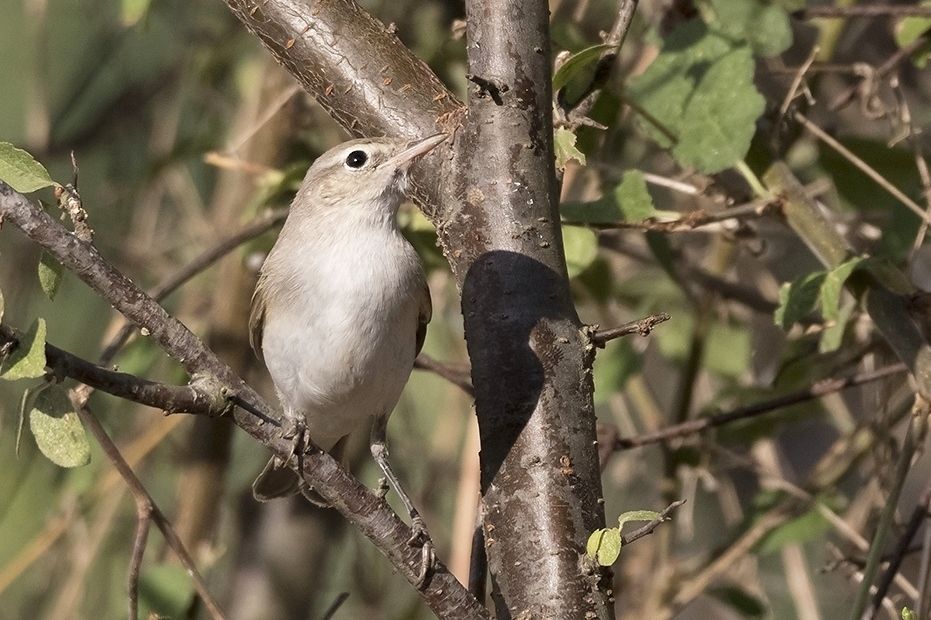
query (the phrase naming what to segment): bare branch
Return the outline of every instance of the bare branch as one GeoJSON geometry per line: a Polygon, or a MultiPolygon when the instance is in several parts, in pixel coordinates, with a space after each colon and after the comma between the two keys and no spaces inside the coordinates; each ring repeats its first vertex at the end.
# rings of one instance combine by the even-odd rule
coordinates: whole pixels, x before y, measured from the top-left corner
{"type": "Polygon", "coordinates": [[[223,620],[224,615],[218,603],[210,593],[203,578],[187,550],[175,532],[169,520],[163,514],[150,495],[98,421],[86,406],[86,399],[73,392],[72,399],[81,420],[95,438],[128,487],[136,502],[137,510],[137,527],[134,541],[129,574],[130,594],[129,602],[131,613],[130,618],[134,618],[138,599],[138,576],[147,538],[149,523],[154,522],[163,535],[169,547],[173,550],[192,579],[195,589],[214,620],[223,620]]]}
{"type": "Polygon", "coordinates": [[[611,340],[636,333],[642,336],[648,336],[657,325],[669,320],[671,318],[668,313],[664,313],[653,314],[638,320],[629,322],[617,327],[608,329],[599,329],[594,332],[591,337],[594,344],[599,347],[603,348],[606,343],[611,340]]]}
{"type": "Polygon", "coordinates": [[[679,507],[686,503],[686,499],[681,499],[672,503],[663,510],[659,514],[656,518],[630,533],[622,536],[621,541],[622,547],[627,545],[653,533],[656,528],[664,522],[671,519],[670,514],[679,507]]]}
{"type": "Polygon", "coordinates": [[[868,164],[848,149],[841,143],[800,113],[796,111],[794,118],[819,139],[836,151],[853,165],[860,170],[919,217],[924,222],[931,223],[931,216],[926,213],[924,209],[911,199],[868,164]]]}
{"type": "MultiPolygon", "coordinates": [[[[284,221],[288,213],[287,207],[268,211],[257,217],[238,232],[209,248],[147,293],[157,301],[161,301],[188,281],[234,250],[242,244],[259,236],[284,221]]],[[[109,363],[130,337],[134,330],[133,324],[126,323],[107,345],[101,355],[101,363],[109,363]]]]}
{"type": "Polygon", "coordinates": [[[729,412],[692,420],[664,428],[654,432],[627,438],[618,438],[615,443],[615,449],[622,450],[640,447],[655,443],[666,442],[727,424],[735,421],[753,418],[776,410],[810,400],[851,387],[861,385],[906,372],[907,368],[901,362],[875,370],[856,374],[849,377],[824,380],[813,384],[809,387],[786,395],[744,407],[740,407],[729,412]]]}
{"type": "Polygon", "coordinates": [[[874,80],[881,80],[889,75],[902,63],[927,44],[931,33],[930,28],[909,44],[899,49],[877,68],[868,78],[863,77],[856,83],[836,97],[829,106],[829,110],[834,112],[844,107],[854,99],[864,85],[866,79],[874,80]]]}
{"type": "MultiPolygon", "coordinates": [[[[203,391],[192,385],[182,386],[168,385],[150,381],[128,374],[106,369],[47,343],[45,349],[47,367],[59,378],[68,377],[118,397],[162,410],[168,413],[190,413],[215,416],[222,415],[227,409],[220,399],[203,391]]],[[[19,342],[14,330],[5,324],[0,324],[0,348],[9,345],[12,352],[19,342]]]]}
{"type": "MultiPolygon", "coordinates": [[[[103,258],[94,246],[75,237],[41,209],[3,183],[0,183],[0,219],[10,222],[86,283],[138,327],[147,329],[153,341],[157,343],[203,385],[215,385],[218,395],[223,388],[259,412],[272,411],[264,399],[241,379],[191,332],[103,258]]],[[[416,583],[421,560],[419,551],[407,544],[412,530],[401,521],[382,498],[378,497],[347,472],[327,453],[316,451],[303,455],[303,479],[373,542],[412,586],[416,583]]],[[[487,617],[487,612],[449,572],[443,564],[438,562],[433,577],[419,593],[434,612],[443,617],[454,618],[487,617]]],[[[291,457],[291,442],[283,437],[279,428],[241,409],[232,412],[235,423],[284,460],[291,457]]],[[[289,463],[296,468],[296,459],[291,458],[289,463]]]]}
{"type": "Polygon", "coordinates": [[[792,16],[798,19],[827,18],[874,17],[904,17],[908,16],[921,17],[931,17],[931,7],[915,5],[891,4],[863,4],[851,6],[843,6],[827,5],[807,7],[793,12],[792,16]]]}
{"type": "Polygon", "coordinates": [[[456,368],[441,362],[425,354],[421,353],[416,359],[414,364],[414,368],[428,371],[445,379],[457,386],[470,395],[474,395],[474,391],[471,381],[470,371],[468,367],[456,368]]]}

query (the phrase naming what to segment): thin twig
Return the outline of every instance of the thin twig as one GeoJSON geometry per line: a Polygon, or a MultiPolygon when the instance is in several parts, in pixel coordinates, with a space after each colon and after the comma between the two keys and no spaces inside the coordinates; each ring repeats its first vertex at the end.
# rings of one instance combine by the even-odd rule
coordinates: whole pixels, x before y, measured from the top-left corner
{"type": "Polygon", "coordinates": [[[574,109],[569,112],[569,123],[585,124],[580,119],[586,119],[593,109],[596,97],[592,96],[595,91],[601,88],[610,76],[631,25],[639,0],[619,0],[617,13],[611,29],[605,38],[604,43],[612,47],[602,54],[594,70],[592,79],[574,109]]]}
{"type": "Polygon", "coordinates": [[[928,43],[928,39],[931,29],[928,29],[909,44],[899,49],[871,73],[868,77],[862,77],[853,85],[836,97],[829,106],[830,111],[835,112],[850,103],[858,93],[865,79],[876,80],[884,78],[897,68],[899,64],[906,60],[928,43]]]}
{"type": "Polygon", "coordinates": [[[924,442],[929,404],[921,395],[916,395],[910,423],[898,457],[894,475],[872,539],[866,565],[863,570],[863,582],[858,590],[849,616],[850,620],[861,620],[867,607],[874,579],[879,569],[881,558],[885,550],[885,541],[891,532],[899,499],[907,476],[912,466],[912,461],[917,451],[924,442]]]}
{"type": "Polygon", "coordinates": [[[918,618],[927,618],[929,614],[929,584],[929,577],[931,577],[931,527],[926,527],[924,533],[920,563],[920,567],[918,580],[919,594],[915,603],[915,607],[918,612],[918,618]]]}
{"type": "Polygon", "coordinates": [[[874,17],[931,17],[931,7],[915,5],[891,4],[877,4],[871,5],[863,4],[851,6],[841,6],[827,5],[807,7],[793,12],[792,16],[798,19],[827,18],[874,17]]]}
{"type": "Polygon", "coordinates": [[[806,74],[814,62],[820,48],[817,44],[812,46],[811,50],[807,58],[798,69],[794,76],[789,89],[784,99],[779,111],[779,118],[780,120],[785,116],[797,94],[799,89],[803,82],[806,74]]]}
{"type": "Polygon", "coordinates": [[[621,541],[622,547],[627,545],[653,533],[654,530],[662,523],[671,519],[670,514],[679,507],[686,503],[686,499],[681,499],[672,503],[663,510],[659,514],[656,518],[630,533],[622,536],[621,541]]]}
{"type": "MultiPolygon", "coordinates": [[[[213,620],[223,620],[224,615],[218,603],[210,593],[203,578],[183,543],[175,532],[170,522],[161,511],[145,487],[132,470],[118,449],[97,419],[82,401],[79,395],[73,392],[73,401],[81,420],[95,438],[108,458],[123,478],[136,501],[139,519],[142,521],[146,513],[162,533],[168,545],[175,553],[190,576],[196,590],[203,601],[213,620]]],[[[137,535],[135,539],[130,574],[135,570],[138,574],[138,564],[141,560],[145,542],[145,534],[139,536],[141,525],[137,523],[137,535]]]]}
{"type": "Polygon", "coordinates": [[[321,620],[330,620],[334,617],[336,613],[349,597],[351,595],[347,592],[341,592],[327,609],[321,618],[321,620]]]}
{"type": "Polygon", "coordinates": [[[130,620],[136,620],[138,616],[138,605],[139,579],[141,572],[141,566],[146,546],[151,523],[151,514],[146,503],[137,498],[136,502],[137,519],[128,574],[128,596],[129,616],[130,620]]]}
{"type": "MultiPolygon", "coordinates": [[[[161,301],[191,279],[241,245],[259,236],[283,221],[287,217],[288,209],[282,208],[268,211],[258,216],[236,233],[206,250],[147,293],[157,301],[161,301]]],[[[101,364],[108,364],[136,329],[127,321],[107,345],[101,355],[101,364]]]]}
{"type": "MultiPolygon", "coordinates": [[[[46,343],[45,347],[46,367],[59,378],[68,377],[113,395],[171,413],[188,413],[218,416],[225,412],[225,406],[193,385],[179,386],[163,384],[140,378],[130,374],[110,370],[94,364],[73,354],[46,343]]],[[[18,346],[18,338],[12,328],[0,322],[0,346],[12,345],[11,350],[18,346]]]]}
{"type": "Polygon", "coordinates": [[[598,347],[603,348],[608,341],[621,337],[636,333],[642,336],[648,336],[657,325],[669,320],[671,318],[668,313],[662,312],[663,313],[652,314],[639,320],[631,321],[615,328],[603,329],[597,329],[592,333],[591,338],[592,342],[598,347]]]}
{"type": "Polygon", "coordinates": [[[868,164],[848,149],[842,144],[798,111],[793,117],[799,122],[810,132],[836,151],[857,168],[863,172],[889,193],[917,215],[924,222],[931,223],[931,217],[922,208],[868,164]]]}
{"type": "Polygon", "coordinates": [[[778,409],[815,399],[847,388],[861,385],[906,372],[905,364],[898,363],[875,370],[856,374],[848,377],[823,380],[813,384],[809,387],[783,396],[751,405],[738,408],[729,412],[707,417],[691,420],[664,428],[657,431],[627,438],[617,438],[615,445],[616,450],[624,450],[662,442],[666,442],[727,424],[739,420],[748,419],[771,412],[778,409]]]}
{"type": "Polygon", "coordinates": [[[468,366],[456,367],[441,362],[423,353],[422,353],[415,359],[414,368],[427,371],[437,375],[447,380],[457,386],[470,395],[474,394],[473,387],[471,381],[471,373],[468,366]]]}
{"type": "Polygon", "coordinates": [[[877,584],[876,591],[873,597],[873,614],[875,615],[899,570],[901,564],[910,549],[911,543],[923,522],[928,518],[931,507],[931,483],[926,487],[912,513],[904,531],[899,540],[892,554],[888,558],[884,557],[882,561],[888,561],[888,565],[877,584]]]}

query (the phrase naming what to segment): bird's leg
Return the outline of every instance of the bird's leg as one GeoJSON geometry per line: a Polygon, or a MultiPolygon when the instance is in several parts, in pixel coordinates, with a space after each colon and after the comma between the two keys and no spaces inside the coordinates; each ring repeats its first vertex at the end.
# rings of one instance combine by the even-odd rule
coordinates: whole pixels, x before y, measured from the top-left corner
{"type": "Polygon", "coordinates": [[[433,569],[435,558],[433,544],[424,522],[390,466],[386,441],[386,434],[387,416],[379,416],[374,422],[371,433],[370,448],[373,458],[395,490],[406,509],[411,519],[412,535],[407,544],[413,546],[422,546],[421,567],[418,575],[417,588],[423,587],[433,569]]]}
{"type": "Polygon", "coordinates": [[[289,408],[285,410],[282,422],[282,438],[291,440],[291,448],[285,461],[285,467],[289,462],[297,454],[299,474],[303,479],[303,455],[309,445],[308,440],[308,435],[305,418],[302,414],[293,412],[289,408]]]}

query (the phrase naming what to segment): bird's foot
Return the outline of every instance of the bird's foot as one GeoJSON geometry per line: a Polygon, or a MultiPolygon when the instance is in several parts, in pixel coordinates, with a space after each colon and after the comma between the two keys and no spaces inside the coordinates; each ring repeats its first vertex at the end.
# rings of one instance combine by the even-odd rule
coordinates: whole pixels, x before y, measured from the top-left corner
{"type": "Polygon", "coordinates": [[[418,589],[422,589],[427,583],[435,568],[436,558],[434,550],[434,546],[431,538],[423,520],[416,512],[411,515],[412,523],[412,535],[407,542],[408,546],[421,546],[421,564],[415,585],[418,589]]]}
{"type": "Polygon", "coordinates": [[[285,462],[287,465],[296,454],[298,457],[298,466],[302,467],[302,456],[307,449],[309,442],[308,432],[305,421],[300,418],[294,418],[285,416],[282,421],[282,437],[291,441],[291,447],[285,462]]]}

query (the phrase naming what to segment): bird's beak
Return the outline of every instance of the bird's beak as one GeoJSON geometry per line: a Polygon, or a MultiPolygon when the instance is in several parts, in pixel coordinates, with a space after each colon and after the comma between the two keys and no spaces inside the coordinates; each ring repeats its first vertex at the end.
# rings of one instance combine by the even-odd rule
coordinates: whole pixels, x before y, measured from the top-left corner
{"type": "Polygon", "coordinates": [[[445,133],[438,133],[423,139],[413,142],[402,151],[384,162],[381,166],[392,167],[405,170],[415,161],[428,153],[445,140],[449,135],[445,133]]]}

